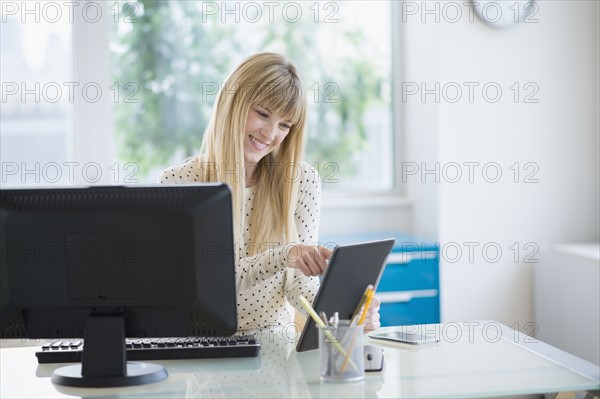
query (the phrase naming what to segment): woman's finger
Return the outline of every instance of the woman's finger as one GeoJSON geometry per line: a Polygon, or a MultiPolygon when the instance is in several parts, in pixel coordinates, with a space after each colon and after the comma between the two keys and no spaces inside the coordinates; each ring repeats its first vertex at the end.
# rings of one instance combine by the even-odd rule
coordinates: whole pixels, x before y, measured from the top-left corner
{"type": "Polygon", "coordinates": [[[322,260],[324,261],[328,260],[331,255],[333,251],[325,247],[321,246],[319,248],[318,246],[319,253],[320,255],[322,260]]]}
{"type": "Polygon", "coordinates": [[[310,259],[301,259],[300,261],[303,265],[305,270],[304,274],[308,276],[315,276],[318,271],[318,267],[314,264],[315,263],[310,261],[310,259]]]}
{"type": "Polygon", "coordinates": [[[376,322],[371,322],[367,324],[365,324],[365,331],[368,332],[375,330],[381,327],[381,325],[379,321],[374,321],[376,322]]]}
{"type": "Polygon", "coordinates": [[[378,298],[374,296],[372,300],[366,315],[365,320],[365,331],[372,331],[377,329],[381,327],[380,318],[380,306],[381,302],[378,298]]]}
{"type": "Polygon", "coordinates": [[[373,296],[370,306],[371,308],[378,307],[379,307],[381,303],[380,299],[376,296],[373,296]]]}
{"type": "Polygon", "coordinates": [[[319,269],[318,265],[315,261],[313,257],[309,254],[303,254],[302,259],[303,263],[307,266],[310,271],[310,275],[313,276],[319,273],[319,269]]]}
{"type": "Polygon", "coordinates": [[[325,260],[320,257],[316,249],[307,252],[303,259],[307,265],[309,265],[311,269],[314,273],[314,276],[318,275],[323,274],[327,264],[326,264],[325,260]]]}

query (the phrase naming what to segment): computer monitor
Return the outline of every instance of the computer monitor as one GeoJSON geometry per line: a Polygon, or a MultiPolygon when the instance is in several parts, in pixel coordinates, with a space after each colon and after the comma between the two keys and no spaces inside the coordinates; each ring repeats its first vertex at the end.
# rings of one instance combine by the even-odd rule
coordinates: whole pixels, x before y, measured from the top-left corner
{"type": "Polygon", "coordinates": [[[1,337],[56,338],[84,338],[83,363],[57,369],[52,376],[53,383],[75,386],[119,386],[143,384],[167,378],[166,370],[157,364],[126,363],[125,337],[214,336],[232,335],[236,329],[236,306],[231,192],[225,184],[199,184],[192,185],[31,189],[0,189],[0,325],[1,337]]]}

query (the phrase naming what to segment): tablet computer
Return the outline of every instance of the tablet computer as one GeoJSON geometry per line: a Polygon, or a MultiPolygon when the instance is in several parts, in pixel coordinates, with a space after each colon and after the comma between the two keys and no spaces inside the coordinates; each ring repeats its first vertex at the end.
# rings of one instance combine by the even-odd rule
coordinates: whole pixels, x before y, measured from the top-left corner
{"type": "Polygon", "coordinates": [[[410,344],[415,345],[439,342],[439,337],[435,334],[424,334],[408,332],[398,331],[388,331],[383,333],[371,334],[368,335],[370,338],[375,339],[396,342],[410,344]]]}
{"type": "MultiPolygon", "coordinates": [[[[392,238],[383,240],[340,246],[335,248],[329,260],[329,264],[322,279],[319,290],[314,300],[313,307],[317,313],[324,311],[329,318],[335,312],[339,312],[339,319],[350,319],[366,288],[370,283],[376,289],[387,258],[393,247],[395,240],[392,238]]],[[[313,320],[309,316],[296,347],[297,352],[318,349],[318,330],[313,320]]]]}

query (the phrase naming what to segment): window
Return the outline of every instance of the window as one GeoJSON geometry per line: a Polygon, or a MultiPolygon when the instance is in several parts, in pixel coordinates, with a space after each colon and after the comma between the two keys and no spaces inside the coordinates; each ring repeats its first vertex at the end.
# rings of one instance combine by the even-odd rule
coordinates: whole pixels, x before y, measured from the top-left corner
{"type": "MultiPolygon", "coordinates": [[[[41,18],[34,13],[41,13],[40,7],[28,4],[30,14],[14,13],[3,3],[2,10],[1,58],[2,105],[0,113],[0,132],[1,186],[13,185],[62,184],[69,183],[69,177],[64,168],[73,157],[71,134],[73,111],[72,80],[72,26],[67,20],[51,22],[57,11],[62,12],[58,5],[53,10],[47,9],[49,19],[41,18]]],[[[17,8],[22,4],[14,3],[17,8]]]]}
{"type": "Polygon", "coordinates": [[[307,161],[320,170],[324,189],[331,192],[386,192],[394,189],[392,109],[392,56],[391,1],[286,1],[264,2],[230,1],[174,1],[131,0],[107,2],[2,2],[2,107],[1,144],[3,184],[78,183],[152,183],[163,169],[198,153],[202,138],[218,89],[230,71],[250,54],[260,51],[282,52],[297,65],[304,82],[309,102],[309,122],[307,128],[307,161]],[[76,178],[72,178],[73,164],[80,169],[98,163],[104,180],[92,179],[87,171],[75,170],[76,178]],[[94,99],[96,86],[103,94],[94,99]]]}
{"type": "Polygon", "coordinates": [[[117,3],[111,7],[116,23],[112,25],[111,42],[114,82],[120,82],[124,100],[115,104],[115,132],[121,162],[136,162],[142,175],[150,181],[165,167],[197,154],[217,91],[230,71],[250,54],[260,51],[282,52],[296,64],[303,79],[309,102],[309,123],[307,129],[307,161],[319,169],[325,190],[380,191],[391,189],[393,184],[391,110],[391,52],[390,3],[374,1],[316,2],[297,1],[275,2],[241,2],[143,1],[117,3]]]}

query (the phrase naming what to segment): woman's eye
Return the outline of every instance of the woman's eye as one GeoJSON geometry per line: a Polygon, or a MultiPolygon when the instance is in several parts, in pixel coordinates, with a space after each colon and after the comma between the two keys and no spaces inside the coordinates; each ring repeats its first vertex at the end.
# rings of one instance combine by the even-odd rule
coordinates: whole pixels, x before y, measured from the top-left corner
{"type": "Polygon", "coordinates": [[[256,110],[258,111],[256,111],[258,115],[264,118],[267,118],[268,116],[269,115],[261,111],[256,110]]]}
{"type": "Polygon", "coordinates": [[[292,127],[286,124],[281,124],[280,126],[285,130],[288,130],[292,127]]]}

